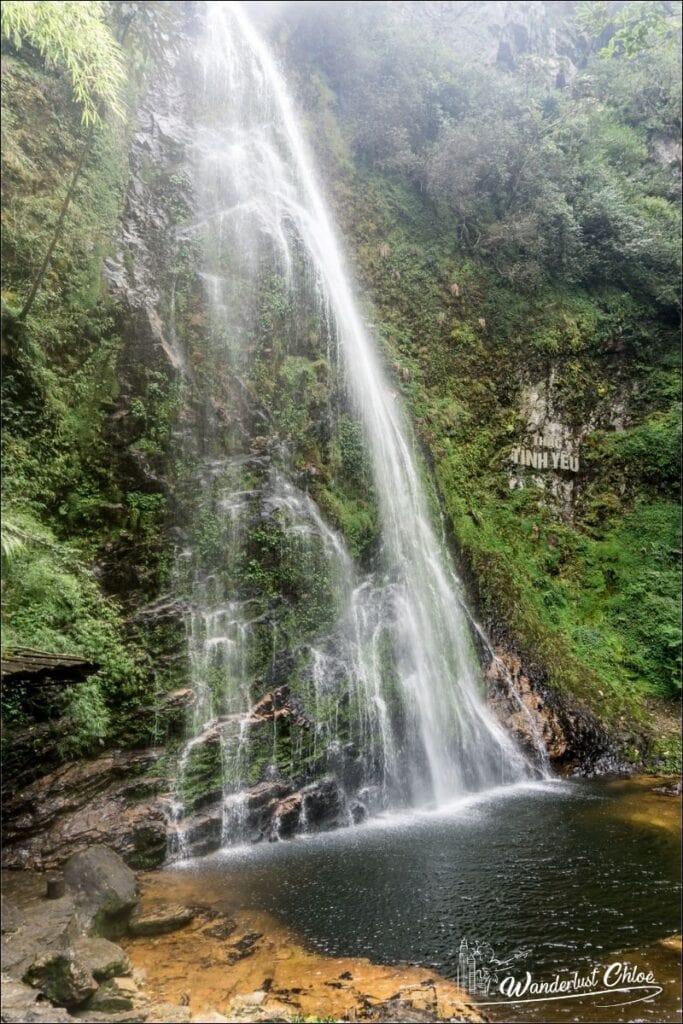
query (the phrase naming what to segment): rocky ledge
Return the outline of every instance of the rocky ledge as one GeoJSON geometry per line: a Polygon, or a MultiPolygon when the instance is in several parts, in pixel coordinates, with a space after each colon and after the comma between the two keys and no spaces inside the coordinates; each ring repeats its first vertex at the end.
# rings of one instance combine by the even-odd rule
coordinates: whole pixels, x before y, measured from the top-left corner
{"type": "Polygon", "coordinates": [[[383,968],[363,960],[337,960],[307,951],[273,919],[222,904],[189,905],[196,894],[180,878],[173,877],[175,904],[168,901],[170,878],[160,873],[147,874],[143,887],[115,851],[101,845],[68,858],[62,875],[49,878],[30,872],[5,872],[2,902],[2,1006],[0,1021],[15,1024],[37,1022],[202,1022],[208,1024],[244,1019],[290,1022],[307,1013],[334,1013],[337,1019],[426,1022],[444,1020],[479,1021],[483,1019],[456,986],[417,968],[383,968]],[[264,978],[259,987],[254,989],[254,978],[264,978]]]}
{"type": "MultiPolygon", "coordinates": [[[[372,805],[372,789],[350,800],[332,775],[302,786],[274,775],[237,793],[226,806],[221,786],[204,793],[189,806],[187,815],[178,821],[164,761],[164,748],[133,751],[114,751],[94,760],[68,763],[11,792],[3,803],[3,867],[43,871],[60,867],[68,858],[97,843],[107,843],[133,869],[155,868],[164,863],[170,850],[188,856],[202,856],[221,847],[226,817],[233,816],[229,831],[240,841],[254,842],[286,839],[303,827],[310,830],[338,828],[364,819],[372,805]]],[[[191,743],[195,750],[220,742],[221,730],[239,724],[252,729],[271,728],[273,722],[288,719],[307,729],[311,724],[285,685],[264,694],[246,714],[218,719],[191,743]]],[[[194,694],[188,689],[168,695],[165,706],[182,711],[194,694]]]]}
{"type": "MultiPolygon", "coordinates": [[[[136,1005],[142,996],[127,954],[115,941],[140,924],[138,883],[135,875],[112,849],[97,845],[67,859],[62,876],[48,878],[36,874],[6,872],[3,881],[2,912],[2,1008],[0,1019],[4,1022],[56,1022],[78,1020],[122,1020],[121,1013],[135,1014],[126,1018],[132,1020],[173,1019],[151,1004],[145,1017],[137,1015],[136,1005]]],[[[147,915],[145,934],[158,934],[188,922],[192,914],[185,907],[181,915],[166,914],[161,922],[147,915]]]]}
{"type": "MultiPolygon", "coordinates": [[[[265,765],[260,781],[226,800],[219,782],[190,798],[180,819],[168,776],[167,749],[110,752],[97,759],[66,764],[24,785],[10,777],[10,794],[4,802],[2,866],[44,871],[60,867],[68,858],[99,842],[108,844],[135,870],[161,866],[170,853],[187,857],[203,856],[220,848],[227,833],[242,843],[287,839],[299,831],[332,829],[360,822],[377,806],[377,792],[370,785],[358,791],[361,781],[356,770],[357,752],[341,750],[335,776],[327,775],[307,785],[282,778],[265,765]]],[[[524,671],[518,655],[501,649],[493,655],[487,674],[488,704],[533,759],[542,758],[556,770],[592,774],[623,771],[626,767],[612,751],[600,725],[579,710],[566,707],[558,697],[524,671]]],[[[214,756],[224,729],[263,730],[269,737],[275,723],[286,721],[304,731],[312,726],[299,701],[284,684],[263,694],[247,713],[215,719],[190,745],[201,762],[221,761],[214,756]]],[[[186,688],[167,695],[163,707],[168,734],[177,736],[194,693],[186,688]]]]}

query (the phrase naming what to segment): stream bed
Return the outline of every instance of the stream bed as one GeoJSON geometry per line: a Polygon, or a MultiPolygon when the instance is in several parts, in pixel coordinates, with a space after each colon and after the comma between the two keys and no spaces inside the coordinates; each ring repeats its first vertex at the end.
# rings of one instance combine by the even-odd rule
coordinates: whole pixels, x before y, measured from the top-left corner
{"type": "Polygon", "coordinates": [[[598,979],[612,962],[627,962],[644,973],[651,970],[662,991],[651,1000],[631,1003],[641,992],[505,1005],[487,1005],[484,1012],[495,1020],[668,1021],[679,1020],[680,994],[676,981],[677,951],[668,938],[679,930],[680,879],[677,799],[655,793],[655,779],[557,781],[518,785],[468,799],[443,810],[376,819],[359,827],[297,838],[292,841],[238,848],[184,864],[167,875],[187,901],[194,892],[204,902],[229,902],[234,908],[270,914],[309,948],[327,956],[367,958],[375,963],[416,965],[463,984],[463,953],[472,954],[479,973],[474,1000],[486,1004],[502,998],[487,977],[531,974],[535,982],[589,974],[596,965],[598,979]]]}

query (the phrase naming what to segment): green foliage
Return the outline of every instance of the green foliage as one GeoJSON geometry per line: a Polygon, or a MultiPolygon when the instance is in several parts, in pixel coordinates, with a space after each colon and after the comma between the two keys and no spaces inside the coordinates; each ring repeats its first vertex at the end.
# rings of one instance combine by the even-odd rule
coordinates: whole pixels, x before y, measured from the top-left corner
{"type": "Polygon", "coordinates": [[[104,598],[92,574],[82,563],[73,548],[59,542],[55,536],[27,512],[12,514],[24,536],[31,537],[31,543],[14,555],[4,572],[3,643],[6,647],[24,646],[53,652],[79,655],[100,664],[102,669],[87,682],[71,689],[68,703],[63,712],[68,724],[61,750],[65,756],[84,752],[107,734],[112,704],[126,687],[135,687],[140,679],[140,670],[126,646],[121,615],[112,602],[104,598]]]}
{"type": "Polygon", "coordinates": [[[656,739],[653,745],[651,762],[646,771],[655,774],[671,774],[680,775],[683,770],[683,751],[680,737],[674,736],[667,736],[656,739]]]}
{"type": "MultiPolygon", "coordinates": [[[[83,135],[67,82],[25,48],[20,57],[8,55],[3,61],[3,113],[15,126],[3,146],[3,501],[4,523],[24,544],[4,560],[4,643],[84,655],[103,666],[87,684],[65,690],[65,700],[47,710],[60,719],[59,750],[63,758],[96,752],[100,744],[150,742],[154,724],[148,708],[154,688],[164,686],[145,649],[145,639],[128,624],[119,603],[102,588],[104,575],[128,597],[132,578],[140,589],[156,586],[165,565],[160,551],[166,499],[131,486],[116,456],[137,442],[148,460],[160,460],[173,415],[175,395],[172,385],[156,371],[139,374],[143,413],[122,445],[114,446],[110,416],[119,398],[118,364],[121,348],[110,301],[102,290],[102,262],[111,250],[114,226],[123,200],[128,136],[125,128],[108,120],[95,137],[42,288],[25,322],[19,326],[11,315],[43,257],[59,213],[62,180],[71,177],[83,135]]],[[[24,710],[18,708],[11,727],[26,725],[24,710]]]]}
{"type": "MultiPolygon", "coordinates": [[[[679,28],[669,5],[656,3],[587,4],[594,33],[613,23],[616,58],[609,66],[596,54],[566,90],[551,89],[546,69],[519,75],[452,56],[425,21],[415,33],[407,20],[384,4],[331,5],[314,18],[293,17],[289,44],[297,65],[312,65],[316,74],[322,69],[333,90],[358,162],[393,178],[401,177],[432,199],[442,225],[451,229],[461,251],[482,258],[514,287],[532,294],[551,281],[590,287],[615,283],[671,310],[678,307],[680,213],[676,179],[647,157],[657,135],[677,139],[680,129],[680,70],[672,41],[679,28]]],[[[326,101],[324,117],[329,122],[331,106],[326,101]]]]}
{"type": "Polygon", "coordinates": [[[580,27],[591,36],[597,37],[609,32],[610,38],[606,45],[601,48],[600,55],[609,58],[619,55],[631,60],[635,58],[645,50],[660,46],[664,41],[675,47],[681,22],[678,3],[668,4],[660,0],[631,0],[627,5],[606,0],[592,1],[582,0],[577,11],[577,21],[580,27]]]}
{"type": "Polygon", "coordinates": [[[3,511],[2,518],[0,540],[3,563],[11,561],[17,555],[25,548],[28,537],[15,518],[9,513],[3,511]]]}
{"type": "Polygon", "coordinates": [[[632,478],[648,481],[666,492],[676,494],[680,475],[681,425],[680,407],[674,406],[667,412],[656,412],[648,417],[639,425],[609,437],[608,446],[624,463],[632,478]]]}
{"type": "Polygon", "coordinates": [[[121,95],[125,75],[121,50],[105,20],[105,4],[91,0],[74,2],[55,3],[42,0],[28,2],[22,0],[8,0],[2,4],[2,33],[19,50],[26,41],[35,47],[47,61],[67,67],[75,99],[81,105],[83,123],[87,125],[100,123],[100,104],[109,107],[117,116],[122,117],[121,95]]]}

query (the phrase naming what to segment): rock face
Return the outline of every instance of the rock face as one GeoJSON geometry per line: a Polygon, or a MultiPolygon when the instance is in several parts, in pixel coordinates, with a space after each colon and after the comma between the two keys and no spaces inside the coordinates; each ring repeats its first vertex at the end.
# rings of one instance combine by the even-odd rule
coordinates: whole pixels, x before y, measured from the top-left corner
{"type": "Polygon", "coordinates": [[[40,778],[6,800],[3,807],[4,839],[2,862],[5,867],[45,870],[59,866],[72,855],[97,842],[105,842],[135,868],[155,867],[164,861],[166,850],[166,821],[162,804],[154,798],[156,793],[166,785],[165,780],[153,776],[153,769],[162,752],[157,750],[112,753],[93,761],[68,764],[40,778]]]}
{"type": "Polygon", "coordinates": [[[550,762],[559,763],[567,753],[568,743],[559,717],[556,711],[545,703],[543,698],[523,672],[521,660],[516,654],[502,653],[491,662],[486,673],[489,686],[489,705],[514,736],[524,750],[532,757],[537,756],[544,747],[550,762]]]}
{"type": "Polygon", "coordinates": [[[125,934],[132,913],[138,902],[137,882],[134,874],[114,851],[104,846],[95,846],[70,858],[64,868],[64,878],[75,899],[78,922],[85,933],[110,938],[125,934]]]}
{"type": "Polygon", "coordinates": [[[550,767],[561,772],[590,776],[610,772],[628,772],[632,770],[619,756],[614,747],[605,724],[555,691],[546,686],[543,674],[539,672],[537,676],[523,667],[521,658],[515,653],[500,647],[487,671],[487,703],[499,719],[513,734],[522,747],[537,762],[542,760],[537,753],[541,746],[545,746],[550,767]]]}
{"type": "Polygon", "coordinates": [[[474,56],[484,65],[495,65],[508,70],[522,67],[531,57],[535,66],[544,70],[549,84],[561,86],[571,79],[585,57],[584,42],[568,28],[566,14],[572,5],[562,2],[545,3],[532,0],[503,0],[481,6],[449,0],[427,0],[418,4],[408,0],[401,0],[396,5],[407,21],[426,20],[436,27],[440,36],[459,54],[470,59],[474,56]]]}

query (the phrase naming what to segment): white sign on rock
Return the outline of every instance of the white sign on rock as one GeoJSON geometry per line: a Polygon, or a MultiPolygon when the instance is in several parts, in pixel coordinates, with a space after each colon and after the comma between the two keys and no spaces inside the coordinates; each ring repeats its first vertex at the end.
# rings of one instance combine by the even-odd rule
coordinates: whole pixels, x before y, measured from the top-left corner
{"type": "Polygon", "coordinates": [[[540,470],[568,471],[578,474],[580,467],[579,457],[576,449],[567,447],[561,434],[553,432],[536,433],[526,445],[515,447],[510,454],[510,459],[515,465],[540,470]]]}

